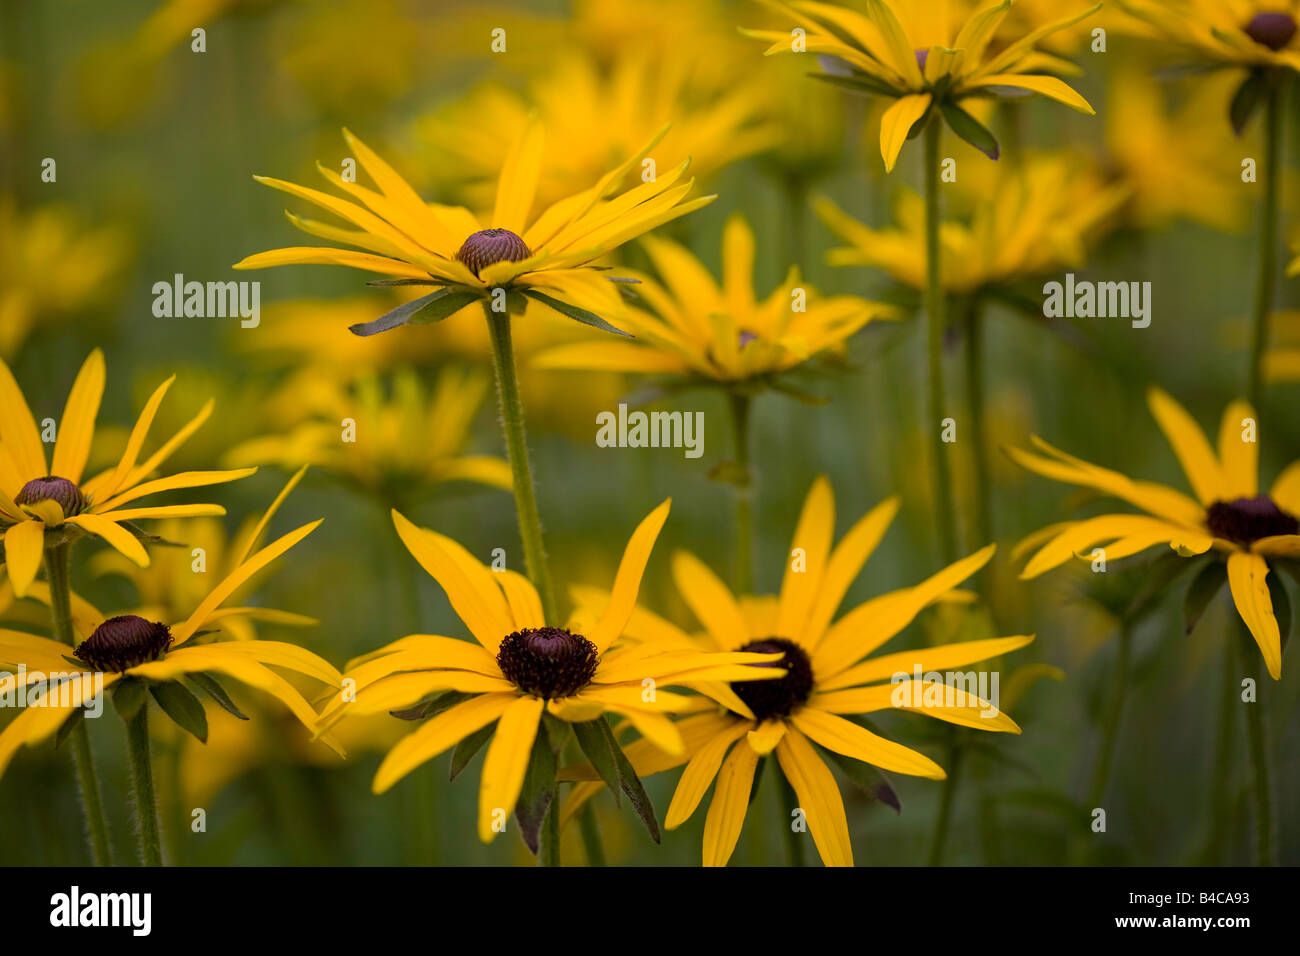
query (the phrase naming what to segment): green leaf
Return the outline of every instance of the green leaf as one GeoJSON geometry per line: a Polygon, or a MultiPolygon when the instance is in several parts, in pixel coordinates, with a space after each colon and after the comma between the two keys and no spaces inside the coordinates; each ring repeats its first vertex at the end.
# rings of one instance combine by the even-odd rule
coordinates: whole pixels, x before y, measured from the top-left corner
{"type": "Polygon", "coordinates": [[[615,738],[606,718],[602,717],[598,720],[601,734],[605,737],[607,745],[612,748],[621,787],[655,843],[659,843],[661,839],[659,824],[652,804],[638,776],[615,738]]]}
{"type": "Polygon", "coordinates": [[[532,853],[538,853],[541,827],[555,797],[556,783],[557,755],[552,747],[549,733],[539,726],[515,811],[516,819],[519,824],[524,842],[532,853]]]}
{"type": "Polygon", "coordinates": [[[456,746],[452,755],[450,767],[449,780],[454,780],[465,768],[473,758],[491,738],[495,730],[497,721],[495,721],[462,739],[456,746]]]}
{"type": "Polygon", "coordinates": [[[475,695],[454,691],[447,691],[431,695],[411,707],[389,712],[391,716],[404,720],[422,720],[435,716],[451,707],[464,701],[475,695]]]}
{"type": "Polygon", "coordinates": [[[134,718],[146,701],[145,685],[136,678],[124,678],[114,685],[112,693],[112,701],[114,708],[124,721],[128,723],[134,718]]]}
{"type": "Polygon", "coordinates": [[[1223,562],[1215,560],[1206,565],[1192,581],[1184,598],[1185,633],[1191,634],[1211,602],[1223,587],[1227,580],[1226,567],[1223,562]]]}
{"type": "Polygon", "coordinates": [[[184,685],[177,681],[167,681],[150,685],[150,692],[164,712],[179,726],[188,732],[201,742],[206,743],[208,732],[206,716],[202,704],[184,685]]]}
{"type": "Polygon", "coordinates": [[[849,75],[817,72],[806,74],[815,79],[858,93],[880,95],[894,98],[897,94],[891,87],[864,74],[856,73],[849,75]]]}
{"type": "Polygon", "coordinates": [[[358,323],[350,326],[350,331],[359,336],[371,336],[409,323],[424,324],[442,320],[482,297],[475,293],[461,289],[441,288],[434,292],[401,305],[377,319],[367,323],[358,323]]]}
{"type": "Polygon", "coordinates": [[[891,783],[882,771],[873,766],[828,750],[823,750],[840,768],[852,783],[865,793],[871,800],[881,803],[892,808],[897,814],[901,814],[901,802],[891,783]]]}
{"type": "Polygon", "coordinates": [[[1252,116],[1263,102],[1267,91],[1268,83],[1266,75],[1261,71],[1252,71],[1235,91],[1229,109],[1229,118],[1235,134],[1239,136],[1243,133],[1252,116]]]}
{"type": "Polygon", "coordinates": [[[202,672],[193,672],[188,675],[188,680],[208,695],[220,706],[229,713],[242,720],[250,719],[241,712],[219,682],[209,674],[202,672]]]}
{"type": "Polygon", "coordinates": [[[85,716],[85,708],[79,707],[74,709],[67,719],[64,720],[57,731],[55,743],[56,751],[63,742],[82,722],[85,716]]]}
{"type": "Polygon", "coordinates": [[[1000,147],[994,135],[973,116],[955,103],[945,100],[940,105],[941,112],[950,129],[959,137],[995,161],[999,159],[1000,147]]]}
{"type": "Polygon", "coordinates": [[[603,722],[603,717],[596,720],[572,723],[572,729],[580,748],[613,795],[616,805],[621,806],[621,781],[614,752],[610,748],[609,744],[599,725],[603,722]]]}
{"type": "Polygon", "coordinates": [[[532,289],[524,290],[525,295],[559,312],[565,316],[592,327],[624,337],[633,338],[631,334],[615,327],[596,314],[532,289]]]}

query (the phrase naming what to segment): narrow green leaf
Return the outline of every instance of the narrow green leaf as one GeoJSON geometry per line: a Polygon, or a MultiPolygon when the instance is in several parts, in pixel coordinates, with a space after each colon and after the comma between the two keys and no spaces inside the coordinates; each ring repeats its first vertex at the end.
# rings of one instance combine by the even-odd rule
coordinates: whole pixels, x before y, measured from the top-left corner
{"type": "Polygon", "coordinates": [[[652,804],[638,776],[615,738],[606,718],[602,717],[599,721],[601,734],[605,737],[607,745],[612,749],[621,786],[654,842],[658,844],[661,840],[659,824],[652,804]]]}
{"type": "Polygon", "coordinates": [[[1190,634],[1194,629],[1211,602],[1223,587],[1227,580],[1226,567],[1223,562],[1215,560],[1206,565],[1192,581],[1184,598],[1185,633],[1190,634]]]}
{"type": "Polygon", "coordinates": [[[815,79],[858,93],[886,96],[892,98],[896,95],[895,91],[885,84],[863,74],[853,74],[847,75],[830,73],[815,72],[806,74],[815,79]]]}
{"type": "Polygon", "coordinates": [[[144,683],[134,678],[124,678],[114,685],[112,695],[112,701],[114,708],[124,721],[128,723],[134,718],[140,707],[146,703],[146,693],[144,683]]]}
{"type": "Polygon", "coordinates": [[[351,325],[349,330],[359,336],[369,336],[411,323],[421,324],[440,321],[481,297],[473,292],[448,288],[441,288],[436,291],[403,304],[373,321],[351,325]]]}
{"type": "Polygon", "coordinates": [[[515,811],[516,820],[519,824],[523,840],[533,854],[537,854],[539,848],[540,830],[555,796],[556,782],[557,757],[549,738],[549,734],[539,727],[515,811]]]}
{"type": "Polygon", "coordinates": [[[960,138],[982,152],[994,161],[1000,157],[1000,147],[994,135],[972,115],[956,104],[946,100],[940,103],[941,112],[950,129],[960,138]]]}
{"type": "Polygon", "coordinates": [[[873,766],[828,750],[821,751],[830,757],[840,768],[852,783],[862,791],[873,801],[881,803],[892,808],[896,813],[901,814],[901,802],[891,783],[883,772],[873,766]]]}
{"type": "Polygon", "coordinates": [[[161,708],[176,724],[202,742],[206,743],[208,732],[206,716],[202,704],[184,685],[177,681],[166,681],[149,685],[150,692],[161,708]]]}
{"type": "Polygon", "coordinates": [[[188,680],[208,695],[220,706],[229,713],[242,720],[250,719],[239,710],[220,683],[209,674],[202,672],[193,672],[188,675],[188,680]]]}
{"type": "Polygon", "coordinates": [[[82,722],[85,716],[85,708],[79,707],[74,709],[67,719],[64,720],[57,731],[55,743],[56,751],[63,742],[82,722]]]}
{"type": "Polygon", "coordinates": [[[404,720],[422,720],[435,716],[455,705],[469,699],[474,695],[453,691],[446,691],[431,695],[411,707],[389,712],[391,716],[404,720]]]}
{"type": "Polygon", "coordinates": [[[535,290],[529,289],[524,291],[525,295],[559,312],[564,315],[581,323],[624,337],[633,338],[631,334],[615,327],[594,313],[535,290]]]}
{"type": "Polygon", "coordinates": [[[1267,76],[1262,71],[1252,71],[1235,91],[1229,109],[1229,117],[1234,133],[1240,137],[1252,117],[1264,100],[1268,84],[1267,76]]]}
{"type": "Polygon", "coordinates": [[[454,780],[465,768],[473,758],[486,744],[491,739],[496,727],[495,721],[462,739],[453,750],[450,767],[449,780],[454,780]]]}
{"type": "Polygon", "coordinates": [[[582,751],[611,792],[617,805],[621,806],[621,782],[615,757],[599,725],[604,719],[573,723],[572,729],[582,751]]]}

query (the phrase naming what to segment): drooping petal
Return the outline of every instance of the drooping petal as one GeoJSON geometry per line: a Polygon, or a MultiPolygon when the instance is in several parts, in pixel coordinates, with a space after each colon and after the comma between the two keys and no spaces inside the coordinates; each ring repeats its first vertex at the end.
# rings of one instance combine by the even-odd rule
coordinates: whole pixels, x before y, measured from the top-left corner
{"type": "Polygon", "coordinates": [[[1228,579],[1233,600],[1241,617],[1260,649],[1270,676],[1277,681],[1281,677],[1281,635],[1266,580],[1270,569],[1262,556],[1248,552],[1237,552],[1229,555],[1227,563],[1228,579]]]}
{"type": "Polygon", "coordinates": [[[748,808],[758,756],[749,746],[734,746],[718,771],[713,796],[706,818],[703,839],[703,865],[707,867],[724,867],[735,849],[748,808]]]}
{"type": "Polygon", "coordinates": [[[843,801],[832,773],[805,737],[798,730],[790,729],[777,746],[776,755],[781,769],[795,792],[799,805],[806,815],[808,827],[823,863],[827,866],[848,867],[853,865],[853,856],[843,801]]]}
{"type": "Polygon", "coordinates": [[[483,764],[479,796],[478,834],[482,842],[490,842],[499,831],[493,825],[513,813],[524,779],[535,738],[538,732],[544,703],[539,697],[522,696],[510,703],[501,714],[483,764]]]}

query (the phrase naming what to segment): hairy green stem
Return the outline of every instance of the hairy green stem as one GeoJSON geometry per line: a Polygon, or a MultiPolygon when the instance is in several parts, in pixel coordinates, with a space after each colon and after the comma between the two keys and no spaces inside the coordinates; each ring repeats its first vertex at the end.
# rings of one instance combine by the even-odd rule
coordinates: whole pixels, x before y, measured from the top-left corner
{"type": "Polygon", "coordinates": [[[1115,686],[1108,709],[1103,719],[1102,734],[1089,792],[1087,806],[1089,810],[1098,807],[1105,796],[1110,777],[1118,734],[1126,701],[1129,680],[1131,645],[1131,629],[1128,622],[1121,622],[1118,638],[1118,651],[1115,669],[1115,686]]]}
{"type": "Polygon", "coordinates": [[[931,456],[932,480],[941,557],[946,565],[956,560],[955,517],[951,491],[951,467],[940,424],[945,411],[945,393],[943,363],[943,347],[946,328],[944,296],[941,277],[940,214],[940,151],[942,123],[933,117],[925,131],[925,197],[926,275],[925,305],[927,314],[928,400],[925,431],[932,436],[931,456]]]}
{"type": "Polygon", "coordinates": [[[959,779],[963,764],[963,751],[955,729],[949,728],[950,741],[949,750],[949,765],[946,778],[943,782],[940,801],[927,862],[930,867],[942,865],[950,826],[954,801],[959,779]]]}
{"type": "Polygon", "coordinates": [[[1230,814],[1229,805],[1232,758],[1232,745],[1235,735],[1235,703],[1237,696],[1236,666],[1237,654],[1234,641],[1230,640],[1225,644],[1224,658],[1220,675],[1218,728],[1209,787],[1211,809],[1204,863],[1213,864],[1221,862],[1224,831],[1230,814]]]}
{"type": "Polygon", "coordinates": [[[607,865],[594,810],[589,801],[582,809],[579,814],[580,831],[589,867],[603,867],[607,865]]]}
{"type": "Polygon", "coordinates": [[[751,407],[751,397],[732,390],[728,395],[733,436],[733,458],[739,472],[737,476],[738,483],[733,485],[735,513],[733,584],[737,595],[751,594],[753,585],[753,530],[752,501],[755,478],[751,472],[750,457],[749,423],[751,407]]]}
{"type": "Polygon", "coordinates": [[[495,374],[502,427],[512,472],[518,524],[522,542],[527,573],[539,592],[547,624],[558,625],[559,621],[545,552],[542,527],[527,444],[522,403],[520,397],[511,334],[511,319],[508,313],[497,313],[484,306],[492,344],[495,374]]]}
{"type": "Polygon", "coordinates": [[[1247,633],[1244,640],[1237,641],[1245,671],[1255,679],[1256,700],[1246,703],[1246,726],[1248,746],[1253,773],[1256,825],[1256,859],[1259,866],[1272,866],[1276,864],[1276,836],[1274,822],[1272,782],[1270,763],[1269,729],[1262,694],[1265,679],[1260,664],[1260,657],[1253,642],[1247,633]]]}
{"type": "Polygon", "coordinates": [[[985,411],[985,358],[984,339],[985,333],[981,304],[977,295],[968,300],[966,315],[966,381],[968,413],[971,419],[970,429],[973,449],[975,506],[973,547],[983,547],[993,540],[990,469],[985,411]]]}
{"type": "MultiPolygon", "coordinates": [[[[88,728],[85,721],[81,720],[71,734],[72,744],[71,748],[79,791],[87,825],[88,840],[93,862],[97,866],[111,865],[111,850],[108,825],[95,769],[88,728]]],[[[45,552],[45,565],[50,594],[51,618],[56,639],[72,647],[78,643],[73,625],[71,607],[70,564],[71,541],[48,547],[45,552]]]]}
{"type": "Polygon", "coordinates": [[[1280,157],[1282,117],[1282,84],[1275,78],[1270,78],[1265,108],[1265,152],[1259,171],[1264,193],[1259,213],[1258,262],[1246,397],[1258,413],[1262,390],[1263,364],[1267,348],[1269,321],[1276,278],[1280,157]]]}
{"type": "Polygon", "coordinates": [[[162,861],[158,815],[153,776],[148,725],[148,701],[142,701],[134,716],[127,722],[128,751],[137,822],[137,832],[141,862],[144,866],[161,867],[162,861]]]}

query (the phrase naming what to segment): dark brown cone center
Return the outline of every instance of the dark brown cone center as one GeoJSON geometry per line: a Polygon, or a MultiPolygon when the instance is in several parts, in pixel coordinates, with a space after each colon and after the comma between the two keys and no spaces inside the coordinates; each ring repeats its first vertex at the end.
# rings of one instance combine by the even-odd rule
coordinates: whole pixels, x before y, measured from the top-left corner
{"type": "Polygon", "coordinates": [[[1288,45],[1296,34],[1297,24],[1292,16],[1284,12],[1262,12],[1255,15],[1243,30],[1256,42],[1274,51],[1279,51],[1288,45]]]}
{"type": "Polygon", "coordinates": [[[786,676],[777,679],[731,682],[731,688],[750,708],[759,721],[788,716],[804,704],[810,695],[814,684],[811,663],[806,652],[794,642],[781,637],[770,637],[750,642],[739,649],[744,652],[769,654],[780,653],[784,656],[778,661],[768,664],[756,664],[755,667],[775,667],[787,669],[786,676]]]}
{"type": "Polygon", "coordinates": [[[526,693],[546,699],[570,697],[586,686],[594,676],[599,660],[597,647],[586,638],[561,628],[543,627],[510,633],[502,641],[496,659],[505,677],[526,693]]]}
{"type": "Polygon", "coordinates": [[[473,233],[467,238],[456,255],[456,259],[463,262],[477,277],[481,270],[492,264],[503,261],[518,262],[527,258],[532,254],[523,239],[510,230],[499,228],[492,228],[473,233]]]}
{"type": "Polygon", "coordinates": [[[152,622],[135,615],[124,615],[110,618],[101,623],[88,638],[79,644],[74,651],[75,656],[98,671],[122,673],[133,666],[155,660],[162,656],[172,644],[171,630],[165,625],[152,622]]]}
{"type": "Polygon", "coordinates": [[[1300,533],[1300,519],[1280,509],[1270,497],[1263,495],[1251,498],[1240,498],[1230,501],[1216,501],[1207,508],[1206,525],[1212,535],[1240,544],[1248,545],[1262,538],[1278,535],[1292,535],[1300,533]]]}
{"type": "Polygon", "coordinates": [[[33,479],[24,484],[14,499],[15,504],[29,506],[44,501],[53,501],[59,504],[65,516],[75,515],[83,511],[87,503],[85,496],[75,483],[65,478],[51,475],[33,479]]]}

